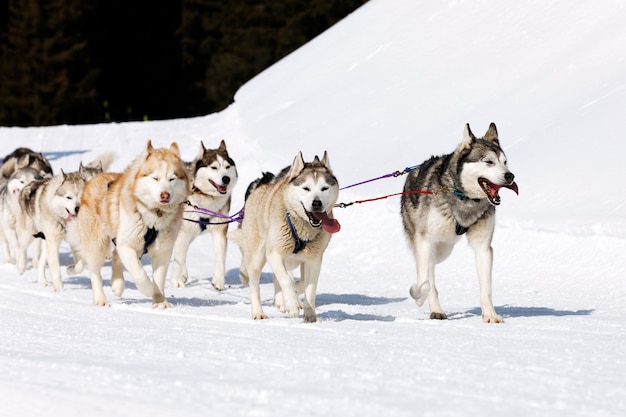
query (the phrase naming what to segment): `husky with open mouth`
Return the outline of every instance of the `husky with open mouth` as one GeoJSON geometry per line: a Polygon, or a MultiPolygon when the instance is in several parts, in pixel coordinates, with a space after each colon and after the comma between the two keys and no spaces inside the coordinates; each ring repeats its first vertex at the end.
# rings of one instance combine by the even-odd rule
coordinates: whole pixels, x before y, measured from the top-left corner
{"type": "MultiPolygon", "coordinates": [[[[83,166],[81,162],[77,171],[66,173],[62,171],[51,177],[36,181],[32,181],[21,190],[19,196],[20,214],[16,216],[16,232],[18,240],[17,261],[18,272],[23,275],[27,266],[27,248],[33,243],[34,248],[40,247],[40,254],[33,256],[33,268],[36,264],[38,271],[38,282],[45,287],[48,283],[45,273],[45,267],[49,267],[55,291],[60,291],[63,286],[60,269],[59,250],[61,242],[65,239],[67,226],[75,217],[79,211],[81,198],[86,182],[109,167],[115,157],[114,153],[106,152],[93,161],[83,166]],[[39,256],[38,261],[34,256],[39,256]]],[[[39,250],[33,249],[35,255],[39,250]]]]}
{"type": "Polygon", "coordinates": [[[265,173],[248,187],[244,209],[244,218],[239,228],[231,233],[231,237],[239,246],[242,252],[241,280],[250,284],[252,319],[267,319],[261,305],[260,277],[263,266],[268,261],[274,273],[275,305],[279,310],[293,317],[297,317],[302,307],[304,321],[316,322],[315,301],[323,254],[329,243],[332,234],[340,231],[340,224],[333,217],[332,210],[338,197],[339,185],[330,167],[327,152],[321,160],[316,156],[312,162],[305,163],[302,154],[298,153],[292,164],[276,176],[270,173],[265,173]],[[300,266],[300,281],[294,282],[291,271],[300,266]],[[304,293],[303,307],[297,296],[304,293]]]}
{"type": "Polygon", "coordinates": [[[401,212],[405,233],[417,265],[417,283],[410,288],[410,294],[420,307],[428,299],[432,319],[446,319],[447,315],[440,306],[434,276],[435,265],[446,259],[461,236],[465,234],[470,245],[475,250],[480,292],[480,303],[483,321],[491,323],[499,323],[503,321],[494,308],[492,300],[492,274],[493,252],[491,245],[495,222],[495,207],[502,203],[498,192],[502,187],[518,192],[513,173],[508,169],[506,156],[501,148],[495,124],[491,123],[484,137],[476,138],[466,123],[462,142],[453,153],[431,158],[409,173],[401,200],[401,212]],[[421,194],[414,191],[431,191],[435,194],[421,194]]]}
{"type": "Polygon", "coordinates": [[[225,285],[225,271],[228,222],[219,215],[227,216],[230,212],[232,191],[236,185],[238,176],[234,160],[229,156],[224,139],[217,149],[207,149],[201,141],[200,150],[194,161],[185,164],[187,172],[192,182],[192,192],[188,199],[190,204],[185,211],[184,218],[173,249],[173,259],[171,271],[171,282],[174,287],[184,287],[189,275],[186,264],[187,253],[192,242],[202,233],[210,231],[213,238],[215,262],[212,284],[217,290],[223,290],[225,285]],[[204,213],[199,209],[207,209],[216,214],[204,213]]]}

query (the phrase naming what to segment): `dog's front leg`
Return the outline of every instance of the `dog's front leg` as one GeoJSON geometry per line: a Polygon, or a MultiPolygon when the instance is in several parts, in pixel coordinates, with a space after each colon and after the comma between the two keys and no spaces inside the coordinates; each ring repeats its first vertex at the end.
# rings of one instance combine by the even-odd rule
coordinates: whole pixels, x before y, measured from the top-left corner
{"type": "Polygon", "coordinates": [[[47,249],[47,244],[43,245],[39,255],[39,260],[37,264],[38,278],[38,283],[43,286],[48,286],[47,277],[46,279],[45,271],[47,260],[46,262],[47,253],[48,247],[47,249]]]}
{"type": "Polygon", "coordinates": [[[137,253],[132,247],[118,243],[116,250],[123,264],[131,275],[139,291],[144,295],[152,298],[155,294],[155,285],[143,268],[137,253]]]}
{"type": "Polygon", "coordinates": [[[167,301],[164,295],[165,291],[164,290],[169,261],[172,253],[172,245],[163,245],[154,253],[150,253],[152,261],[152,265],[154,281],[152,300],[153,300],[153,308],[171,308],[174,306],[167,301]]]}
{"type": "Polygon", "coordinates": [[[315,303],[317,287],[321,268],[321,259],[310,262],[303,263],[301,282],[302,280],[304,287],[304,312],[303,317],[306,322],[316,322],[317,318],[315,308],[315,303]]]}
{"type": "Polygon", "coordinates": [[[475,252],[476,266],[480,292],[480,303],[483,321],[487,323],[502,323],[504,319],[495,312],[492,300],[492,279],[493,251],[491,244],[495,222],[493,216],[481,220],[467,233],[468,242],[475,252]]]}
{"type": "Polygon", "coordinates": [[[214,245],[215,265],[212,283],[215,288],[219,290],[223,290],[225,286],[225,268],[227,244],[227,230],[228,226],[226,224],[222,225],[212,225],[211,230],[214,245]]]}
{"type": "Polygon", "coordinates": [[[487,323],[502,323],[504,319],[495,312],[492,300],[492,276],[493,250],[491,246],[482,246],[476,248],[476,262],[480,291],[480,302],[483,321],[487,323]]]}
{"type": "Polygon", "coordinates": [[[283,257],[279,252],[271,252],[268,256],[268,261],[274,273],[275,278],[278,282],[282,289],[283,311],[292,317],[298,317],[300,308],[295,286],[294,282],[284,264],[283,257]]]}
{"type": "Polygon", "coordinates": [[[192,242],[195,237],[192,233],[186,231],[185,232],[181,226],[181,230],[177,235],[174,246],[172,263],[171,276],[170,280],[173,287],[178,288],[184,287],[188,279],[188,272],[186,264],[187,253],[192,242]]]}
{"type": "Polygon", "coordinates": [[[50,236],[46,238],[45,243],[42,247],[42,255],[45,251],[45,256],[40,257],[40,263],[44,263],[38,267],[41,272],[45,271],[46,259],[50,270],[55,291],[61,291],[63,287],[63,281],[62,283],[59,256],[60,239],[59,239],[51,232],[50,236]]]}

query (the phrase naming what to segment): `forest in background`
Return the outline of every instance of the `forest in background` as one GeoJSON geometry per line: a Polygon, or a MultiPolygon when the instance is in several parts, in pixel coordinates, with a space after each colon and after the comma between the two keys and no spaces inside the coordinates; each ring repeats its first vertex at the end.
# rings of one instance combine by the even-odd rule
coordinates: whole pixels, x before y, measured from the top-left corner
{"type": "Polygon", "coordinates": [[[324,31],[368,0],[18,0],[0,0],[0,126],[37,126],[94,123],[112,121],[153,120],[197,116],[220,111],[232,102],[234,94],[243,83],[324,31]]]}

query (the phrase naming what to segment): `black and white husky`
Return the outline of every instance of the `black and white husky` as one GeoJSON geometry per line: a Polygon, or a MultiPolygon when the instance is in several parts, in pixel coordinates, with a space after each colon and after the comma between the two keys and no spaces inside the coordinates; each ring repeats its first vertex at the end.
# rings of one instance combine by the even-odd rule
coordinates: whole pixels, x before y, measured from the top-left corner
{"type": "Polygon", "coordinates": [[[171,282],[174,287],[184,287],[188,279],[188,271],[186,265],[187,254],[190,244],[203,232],[210,231],[213,237],[215,258],[215,266],[212,283],[216,289],[223,290],[225,283],[225,269],[228,225],[226,220],[217,215],[203,213],[193,207],[204,209],[227,216],[231,206],[231,193],[237,182],[238,176],[235,163],[228,153],[226,143],[222,140],[217,149],[206,149],[201,141],[199,154],[194,161],[185,164],[189,175],[192,180],[192,193],[188,199],[190,206],[184,215],[185,219],[178,234],[173,251],[173,262],[171,272],[171,282]]]}
{"type": "Polygon", "coordinates": [[[508,169],[506,156],[500,146],[496,126],[492,123],[483,138],[476,138],[466,123],[462,142],[453,153],[429,159],[408,175],[401,200],[401,212],[405,233],[417,265],[417,283],[410,288],[410,294],[420,307],[428,299],[432,319],[447,319],[446,314],[439,303],[434,274],[435,265],[446,259],[462,235],[466,235],[469,243],[475,252],[480,291],[480,302],[483,320],[490,323],[501,323],[503,318],[495,312],[492,300],[492,273],[493,253],[491,245],[495,222],[495,207],[500,204],[499,188],[506,187],[518,193],[513,173],[508,169]],[[422,190],[432,191],[433,195],[413,193],[422,190]]]}

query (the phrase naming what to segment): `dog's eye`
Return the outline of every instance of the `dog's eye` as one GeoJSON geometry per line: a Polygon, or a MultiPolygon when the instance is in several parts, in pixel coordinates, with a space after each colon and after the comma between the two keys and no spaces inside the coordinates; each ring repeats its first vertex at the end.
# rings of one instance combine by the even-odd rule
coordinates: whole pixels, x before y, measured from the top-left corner
{"type": "Polygon", "coordinates": [[[308,192],[309,192],[311,191],[309,187],[305,186],[301,188],[303,188],[303,190],[304,190],[308,192]]]}
{"type": "Polygon", "coordinates": [[[159,177],[157,176],[152,176],[151,178],[155,181],[159,181],[159,177]]]}
{"type": "Polygon", "coordinates": [[[321,191],[323,191],[323,192],[328,190],[330,188],[326,186],[324,187],[322,187],[321,191]]]}
{"type": "Polygon", "coordinates": [[[488,165],[491,166],[495,165],[494,164],[494,162],[492,160],[488,159],[483,161],[488,165]]]}
{"type": "Polygon", "coordinates": [[[172,182],[176,180],[178,178],[175,176],[173,176],[169,178],[169,181],[172,182]]]}
{"type": "Polygon", "coordinates": [[[218,167],[216,166],[211,166],[210,168],[215,171],[219,170],[218,169],[218,167]]]}

